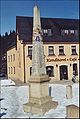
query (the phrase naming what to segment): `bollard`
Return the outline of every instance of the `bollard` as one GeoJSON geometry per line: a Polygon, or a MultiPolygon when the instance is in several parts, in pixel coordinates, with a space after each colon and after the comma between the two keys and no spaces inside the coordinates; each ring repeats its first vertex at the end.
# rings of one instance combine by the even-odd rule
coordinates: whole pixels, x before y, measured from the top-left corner
{"type": "Polygon", "coordinates": [[[49,87],[49,96],[51,96],[51,87],[49,87]]]}
{"type": "Polygon", "coordinates": [[[67,85],[66,88],[66,97],[67,99],[71,99],[72,97],[72,86],[71,85],[67,85]]]}

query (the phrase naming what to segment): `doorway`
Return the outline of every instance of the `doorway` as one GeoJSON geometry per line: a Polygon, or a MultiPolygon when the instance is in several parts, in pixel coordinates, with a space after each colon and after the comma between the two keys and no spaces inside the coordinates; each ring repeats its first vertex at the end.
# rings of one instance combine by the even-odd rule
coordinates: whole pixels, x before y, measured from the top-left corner
{"type": "Polygon", "coordinates": [[[78,74],[77,63],[74,63],[73,66],[73,72],[77,77],[78,74]]]}
{"type": "Polygon", "coordinates": [[[65,65],[61,65],[60,68],[60,80],[68,80],[68,67],[65,65]]]}
{"type": "Polygon", "coordinates": [[[54,75],[54,67],[52,66],[47,66],[46,68],[46,72],[49,77],[53,77],[54,75]]]}

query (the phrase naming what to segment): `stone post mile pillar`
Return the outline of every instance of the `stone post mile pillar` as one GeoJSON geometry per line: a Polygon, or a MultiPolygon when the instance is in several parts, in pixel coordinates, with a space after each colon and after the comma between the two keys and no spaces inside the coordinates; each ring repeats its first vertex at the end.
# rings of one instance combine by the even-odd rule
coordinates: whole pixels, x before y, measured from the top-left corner
{"type": "Polygon", "coordinates": [[[40,17],[40,12],[38,7],[36,5],[34,8],[33,26],[33,36],[32,43],[33,41],[32,56],[32,74],[29,80],[29,102],[23,105],[24,111],[26,112],[30,112],[32,113],[41,115],[53,108],[57,108],[55,107],[59,104],[56,102],[51,100],[53,99],[49,96],[49,86],[48,86],[50,79],[46,74],[45,60],[44,53],[43,45],[42,36],[41,26],[40,17]]]}

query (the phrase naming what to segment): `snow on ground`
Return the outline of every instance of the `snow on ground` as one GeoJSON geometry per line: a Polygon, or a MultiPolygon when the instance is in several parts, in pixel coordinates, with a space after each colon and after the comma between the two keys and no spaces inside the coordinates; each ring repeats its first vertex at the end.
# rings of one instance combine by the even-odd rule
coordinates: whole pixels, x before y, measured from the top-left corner
{"type": "MultiPolygon", "coordinates": [[[[18,86],[13,86],[1,87],[1,98],[3,98],[3,100],[1,100],[1,113],[5,112],[7,114],[1,117],[4,118],[14,118],[12,117],[19,118],[30,118],[28,117],[33,118],[31,117],[39,118],[39,117],[41,118],[40,116],[31,114],[32,113],[25,113],[23,110],[23,104],[27,103],[29,99],[29,88],[26,84],[26,86],[22,86],[16,87],[18,86]]],[[[66,116],[66,105],[71,104],[75,104],[79,106],[79,85],[78,83],[73,85],[72,86],[73,94],[73,98],[71,99],[66,99],[66,85],[56,84],[49,84],[49,87],[51,87],[51,92],[52,100],[57,101],[58,101],[58,105],[59,104],[55,110],[53,109],[52,109],[45,113],[46,114],[42,116],[42,118],[50,117],[51,118],[63,118],[61,117],[65,118],[66,116]]]]}
{"type": "Polygon", "coordinates": [[[4,80],[0,80],[0,83],[2,87],[5,86],[11,86],[15,85],[15,82],[10,79],[6,79],[4,80]]]}

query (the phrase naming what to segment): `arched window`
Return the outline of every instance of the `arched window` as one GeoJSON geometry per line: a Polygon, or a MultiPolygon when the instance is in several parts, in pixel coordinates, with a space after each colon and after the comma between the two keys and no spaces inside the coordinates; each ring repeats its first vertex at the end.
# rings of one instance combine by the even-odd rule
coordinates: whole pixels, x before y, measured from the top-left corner
{"type": "Polygon", "coordinates": [[[74,63],[73,66],[73,73],[76,75],[78,75],[77,64],[78,63],[74,63]]]}
{"type": "Polygon", "coordinates": [[[46,68],[46,72],[49,77],[54,77],[54,67],[52,66],[47,66],[46,68]]]}

